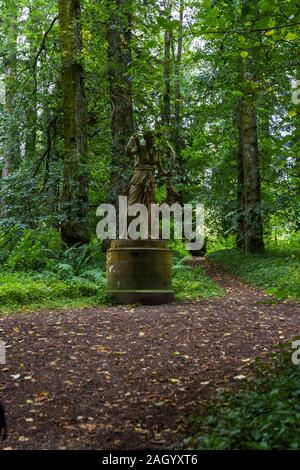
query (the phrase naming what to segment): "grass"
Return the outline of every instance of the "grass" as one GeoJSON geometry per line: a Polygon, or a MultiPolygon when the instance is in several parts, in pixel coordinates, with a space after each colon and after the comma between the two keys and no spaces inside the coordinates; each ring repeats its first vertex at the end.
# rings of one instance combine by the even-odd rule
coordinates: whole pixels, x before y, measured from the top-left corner
{"type": "Polygon", "coordinates": [[[11,313],[17,311],[28,311],[37,310],[45,308],[59,308],[80,307],[103,304],[109,304],[110,300],[106,293],[106,288],[105,281],[98,282],[85,279],[81,277],[74,277],[68,280],[63,281],[53,276],[45,277],[34,274],[26,273],[6,273],[0,274],[0,314],[11,313]]]}
{"type": "MultiPolygon", "coordinates": [[[[102,270],[85,265],[85,270],[77,274],[69,263],[60,263],[56,265],[54,270],[28,273],[7,271],[0,272],[0,314],[18,311],[63,308],[71,308],[101,305],[110,305],[113,301],[106,293],[106,281],[102,270]]],[[[299,251],[285,249],[269,251],[265,256],[245,254],[233,249],[224,249],[209,254],[208,258],[221,265],[225,269],[262,288],[279,299],[292,298],[300,298],[300,272],[299,251]]],[[[173,287],[178,301],[190,301],[200,298],[213,298],[224,294],[224,290],[205,275],[202,267],[190,267],[183,264],[175,251],[174,258],[176,263],[173,269],[173,287]]]]}
{"type": "Polygon", "coordinates": [[[185,441],[184,446],[190,449],[241,450],[254,449],[261,450],[300,449],[300,365],[294,365],[291,360],[292,350],[290,345],[284,345],[264,363],[260,362],[256,364],[254,378],[237,391],[228,390],[220,392],[215,398],[210,401],[205,411],[194,414],[191,418],[192,433],[185,441]]]}
{"type": "Polygon", "coordinates": [[[173,267],[173,288],[175,292],[177,300],[186,301],[201,298],[207,299],[220,296],[224,294],[224,290],[219,286],[209,277],[204,272],[203,267],[191,267],[179,264],[173,267]]]}
{"type": "Polygon", "coordinates": [[[280,299],[300,299],[300,250],[284,249],[272,250],[263,255],[246,254],[234,249],[225,249],[209,254],[207,258],[220,265],[225,269],[239,276],[246,281],[262,288],[268,293],[280,299]]]}
{"type": "MultiPolygon", "coordinates": [[[[100,270],[97,276],[96,270],[86,272],[79,276],[72,276],[63,280],[53,273],[40,273],[4,272],[0,273],[0,314],[5,314],[23,311],[30,311],[46,309],[76,308],[103,305],[110,305],[115,302],[106,292],[106,280],[100,270]]],[[[173,282],[174,290],[178,300],[193,300],[200,297],[209,298],[222,295],[223,290],[205,275],[202,268],[193,268],[179,264],[174,267],[173,282]]]]}

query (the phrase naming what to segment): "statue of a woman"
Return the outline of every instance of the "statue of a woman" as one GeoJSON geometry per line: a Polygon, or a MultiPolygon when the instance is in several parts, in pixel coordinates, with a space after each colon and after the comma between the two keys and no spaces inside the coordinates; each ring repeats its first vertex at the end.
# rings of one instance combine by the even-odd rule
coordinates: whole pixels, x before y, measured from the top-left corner
{"type": "Polygon", "coordinates": [[[154,146],[154,135],[152,131],[147,131],[144,135],[145,144],[141,145],[138,137],[134,135],[131,137],[126,147],[126,154],[129,155],[135,156],[136,161],[134,169],[134,173],[127,188],[128,206],[138,203],[143,204],[148,208],[151,204],[156,202],[155,187],[156,183],[155,178],[155,170],[158,170],[161,176],[167,176],[167,173],[163,170],[161,160],[154,146]]]}

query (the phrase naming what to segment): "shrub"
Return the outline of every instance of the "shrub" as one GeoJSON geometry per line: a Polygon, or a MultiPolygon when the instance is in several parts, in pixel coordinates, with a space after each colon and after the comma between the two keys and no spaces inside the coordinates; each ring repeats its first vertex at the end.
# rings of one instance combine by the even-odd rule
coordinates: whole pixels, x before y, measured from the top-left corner
{"type": "Polygon", "coordinates": [[[186,249],[184,240],[180,240],[174,239],[175,240],[170,240],[168,243],[169,248],[172,250],[173,256],[173,262],[175,263],[179,261],[179,260],[190,256],[188,251],[186,249]]]}
{"type": "Polygon", "coordinates": [[[105,265],[105,255],[101,249],[101,242],[97,238],[93,238],[89,244],[81,245],[75,245],[72,247],[65,250],[62,254],[60,259],[62,264],[71,265],[74,273],[79,274],[90,269],[104,267],[105,265]]]}
{"type": "Polygon", "coordinates": [[[11,253],[6,261],[6,265],[10,270],[17,271],[17,270],[24,271],[37,271],[48,267],[52,267],[55,263],[55,261],[59,256],[61,248],[61,242],[59,234],[56,230],[50,229],[41,229],[39,230],[25,229],[13,248],[11,253]]]}
{"type": "Polygon", "coordinates": [[[19,226],[15,226],[0,232],[0,265],[4,265],[11,254],[16,245],[20,239],[24,230],[25,229],[21,229],[19,226]]]}
{"type": "Polygon", "coordinates": [[[206,412],[195,414],[191,420],[193,428],[192,436],[186,438],[185,445],[190,448],[197,449],[236,450],[254,449],[267,450],[300,449],[300,365],[293,365],[291,359],[291,348],[287,345],[283,350],[278,352],[265,363],[258,363],[256,367],[255,378],[250,382],[246,384],[238,391],[222,391],[210,402],[206,412]]]}
{"type": "Polygon", "coordinates": [[[207,252],[209,253],[220,250],[224,249],[233,248],[235,245],[235,238],[232,234],[226,238],[218,237],[220,238],[209,237],[208,235],[207,240],[207,252]]]}

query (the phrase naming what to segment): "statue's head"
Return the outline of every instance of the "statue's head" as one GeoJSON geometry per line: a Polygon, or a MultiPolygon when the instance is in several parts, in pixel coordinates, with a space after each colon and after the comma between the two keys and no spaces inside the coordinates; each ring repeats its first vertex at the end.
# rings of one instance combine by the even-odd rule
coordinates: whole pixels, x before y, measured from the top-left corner
{"type": "Polygon", "coordinates": [[[149,147],[153,146],[154,142],[154,132],[150,130],[147,130],[144,134],[144,139],[147,147],[149,147]]]}

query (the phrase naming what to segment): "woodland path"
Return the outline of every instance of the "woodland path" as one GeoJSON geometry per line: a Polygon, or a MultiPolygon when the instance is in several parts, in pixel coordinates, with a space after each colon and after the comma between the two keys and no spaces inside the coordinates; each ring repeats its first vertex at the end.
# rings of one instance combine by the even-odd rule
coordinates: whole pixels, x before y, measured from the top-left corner
{"type": "Polygon", "coordinates": [[[249,365],[254,358],[267,353],[275,344],[298,335],[300,330],[299,304],[290,302],[272,303],[266,294],[204,260],[195,260],[194,263],[203,263],[207,273],[228,292],[223,298],[149,307],[112,307],[53,312],[48,311],[32,314],[17,314],[0,318],[0,336],[7,342],[7,364],[0,367],[0,396],[5,405],[9,429],[9,437],[0,447],[11,449],[167,449],[181,440],[186,431],[186,417],[218,389],[227,384],[236,384],[250,373],[249,365]]]}

